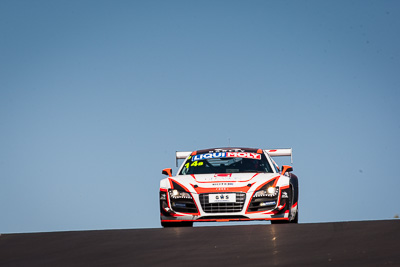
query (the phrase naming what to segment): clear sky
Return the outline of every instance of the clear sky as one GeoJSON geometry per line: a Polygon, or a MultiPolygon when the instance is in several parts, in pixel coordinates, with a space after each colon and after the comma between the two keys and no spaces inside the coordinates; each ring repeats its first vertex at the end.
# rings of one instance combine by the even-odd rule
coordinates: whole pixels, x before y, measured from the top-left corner
{"type": "MultiPolygon", "coordinates": [[[[390,219],[400,213],[399,202],[400,177],[397,173],[400,129],[400,1],[371,1],[140,1],[41,1],[1,0],[0,5],[0,233],[10,233],[99,229],[144,228],[159,227],[158,191],[162,168],[172,167],[175,173],[175,152],[230,145],[260,148],[293,148],[294,172],[300,179],[300,223],[390,219]]],[[[289,163],[288,159],[281,159],[280,164],[289,163]]]]}

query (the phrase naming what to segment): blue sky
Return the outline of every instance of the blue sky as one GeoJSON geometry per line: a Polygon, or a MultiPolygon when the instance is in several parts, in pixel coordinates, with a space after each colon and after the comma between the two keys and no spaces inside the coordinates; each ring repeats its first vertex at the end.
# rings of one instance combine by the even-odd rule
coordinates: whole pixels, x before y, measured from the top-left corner
{"type": "MultiPolygon", "coordinates": [[[[400,86],[400,3],[396,1],[17,1],[2,0],[0,7],[0,233],[9,233],[98,229],[143,228],[159,227],[158,188],[162,169],[171,166],[176,173],[174,152],[230,145],[263,148],[293,148],[294,171],[300,178],[300,223],[390,219],[400,212],[398,205],[399,178],[397,174],[400,128],[399,112],[400,86]]],[[[289,163],[287,159],[279,159],[280,164],[289,163]]]]}

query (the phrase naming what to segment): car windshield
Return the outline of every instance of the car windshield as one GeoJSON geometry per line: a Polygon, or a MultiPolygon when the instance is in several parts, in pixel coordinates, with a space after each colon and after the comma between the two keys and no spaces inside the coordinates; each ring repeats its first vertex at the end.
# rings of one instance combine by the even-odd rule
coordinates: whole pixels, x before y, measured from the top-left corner
{"type": "Polygon", "coordinates": [[[238,173],[257,172],[268,173],[273,172],[271,167],[266,158],[264,154],[248,153],[220,153],[212,153],[190,156],[184,163],[179,175],[198,174],[223,173],[238,173]]]}

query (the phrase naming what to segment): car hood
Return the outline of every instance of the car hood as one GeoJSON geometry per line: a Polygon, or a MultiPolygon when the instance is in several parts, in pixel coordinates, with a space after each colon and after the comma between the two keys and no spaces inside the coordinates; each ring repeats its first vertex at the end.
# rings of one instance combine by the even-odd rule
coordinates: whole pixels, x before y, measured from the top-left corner
{"type": "Polygon", "coordinates": [[[199,183],[203,183],[221,181],[245,182],[248,182],[254,178],[258,176],[265,176],[265,174],[263,173],[231,173],[227,174],[203,174],[191,175],[191,177],[193,177],[195,181],[199,183]]]}
{"type": "Polygon", "coordinates": [[[240,191],[244,191],[249,192],[253,191],[262,184],[272,179],[281,176],[277,173],[233,173],[229,174],[207,174],[185,175],[181,175],[171,178],[188,189],[189,191],[198,193],[207,191],[207,189],[220,189],[223,191],[229,191],[237,189],[240,191]]]}

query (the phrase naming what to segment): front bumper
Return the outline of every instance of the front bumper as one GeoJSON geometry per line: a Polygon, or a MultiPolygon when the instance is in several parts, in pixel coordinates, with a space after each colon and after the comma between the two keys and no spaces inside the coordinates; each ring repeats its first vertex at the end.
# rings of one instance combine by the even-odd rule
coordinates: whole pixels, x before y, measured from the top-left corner
{"type": "Polygon", "coordinates": [[[186,221],[195,222],[219,222],[234,221],[277,220],[289,220],[289,199],[284,197],[288,195],[288,186],[280,188],[280,192],[276,198],[270,198],[266,199],[260,198],[253,198],[254,192],[236,192],[236,201],[231,203],[208,203],[208,193],[199,194],[191,193],[192,200],[184,199],[179,201],[170,198],[167,190],[161,189],[160,194],[160,214],[162,222],[182,222],[186,221]]]}

